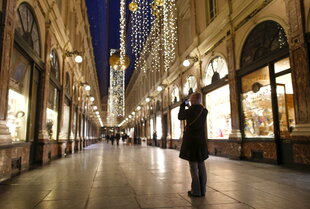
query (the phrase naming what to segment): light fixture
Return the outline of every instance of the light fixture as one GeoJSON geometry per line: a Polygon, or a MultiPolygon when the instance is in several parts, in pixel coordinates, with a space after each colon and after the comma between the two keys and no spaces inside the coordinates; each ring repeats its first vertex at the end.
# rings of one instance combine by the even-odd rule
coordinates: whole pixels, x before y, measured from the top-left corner
{"type": "Polygon", "coordinates": [[[190,66],[192,60],[192,62],[197,62],[198,60],[198,56],[197,55],[195,56],[189,56],[189,54],[183,62],[183,66],[186,67],[190,66]]]}
{"type": "Polygon", "coordinates": [[[76,63],[80,63],[84,60],[83,59],[81,55],[81,52],[80,52],[76,50],[72,51],[66,51],[65,55],[68,57],[73,57],[71,56],[75,55],[75,58],[74,59],[76,63]]]}
{"type": "Polygon", "coordinates": [[[93,110],[97,110],[98,109],[97,106],[93,106],[93,110]]]}
{"type": "Polygon", "coordinates": [[[137,106],[136,110],[138,110],[138,112],[141,108],[141,106],[137,106]]]}
{"type": "Polygon", "coordinates": [[[130,113],[133,115],[135,115],[135,112],[130,113]]]}
{"type": "Polygon", "coordinates": [[[99,115],[99,111],[96,111],[95,114],[99,115]]]}
{"type": "Polygon", "coordinates": [[[128,118],[132,118],[131,114],[130,116],[129,114],[128,118]]]}
{"type": "Polygon", "coordinates": [[[90,99],[91,102],[95,101],[95,98],[91,96],[90,99]]]}
{"type": "Polygon", "coordinates": [[[85,83],[81,83],[81,84],[84,88],[86,91],[90,91],[91,90],[91,86],[86,82],[85,83]]]}
{"type": "Polygon", "coordinates": [[[158,86],[157,89],[158,92],[160,92],[164,89],[163,88],[162,86],[158,86]]]}
{"type": "Polygon", "coordinates": [[[150,102],[151,100],[148,96],[145,100],[146,103],[150,102]]]}

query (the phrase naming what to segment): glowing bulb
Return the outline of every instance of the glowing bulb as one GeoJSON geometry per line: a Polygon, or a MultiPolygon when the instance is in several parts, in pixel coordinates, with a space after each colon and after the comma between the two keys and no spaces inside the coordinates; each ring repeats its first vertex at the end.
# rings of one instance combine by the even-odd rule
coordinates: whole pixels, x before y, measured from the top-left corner
{"type": "Polygon", "coordinates": [[[186,58],[183,62],[183,66],[186,67],[190,66],[190,61],[187,59],[186,58]]]}
{"type": "Polygon", "coordinates": [[[145,99],[146,103],[150,102],[152,100],[148,97],[145,99]]]}
{"type": "Polygon", "coordinates": [[[136,110],[140,110],[141,108],[141,106],[137,106],[136,110]]]}
{"type": "Polygon", "coordinates": [[[138,7],[138,4],[137,3],[133,1],[133,3],[132,1],[129,5],[129,10],[133,12],[137,11],[138,7]]]}
{"type": "Polygon", "coordinates": [[[78,55],[75,57],[75,62],[77,63],[81,63],[83,60],[82,56],[78,55]]]}
{"type": "Polygon", "coordinates": [[[97,106],[94,106],[93,109],[96,110],[98,109],[97,106]]]}
{"type": "Polygon", "coordinates": [[[163,88],[162,86],[158,86],[157,89],[158,92],[160,92],[164,89],[163,88]]]}
{"type": "Polygon", "coordinates": [[[95,99],[94,97],[90,97],[90,101],[92,102],[96,100],[95,99]]]}

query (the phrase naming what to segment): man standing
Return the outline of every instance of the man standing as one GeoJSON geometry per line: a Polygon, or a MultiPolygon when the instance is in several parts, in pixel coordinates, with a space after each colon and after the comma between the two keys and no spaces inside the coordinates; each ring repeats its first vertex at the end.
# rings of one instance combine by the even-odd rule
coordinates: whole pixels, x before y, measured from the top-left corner
{"type": "Polygon", "coordinates": [[[191,104],[190,107],[187,99],[180,106],[180,110],[178,116],[178,120],[186,120],[186,125],[184,133],[179,157],[189,161],[190,169],[192,179],[191,190],[187,192],[189,196],[194,197],[200,197],[205,196],[206,190],[207,177],[205,165],[204,160],[208,159],[208,150],[206,141],[205,136],[205,122],[208,111],[202,104],[202,94],[198,92],[194,92],[190,97],[190,102],[191,104]],[[186,111],[185,106],[189,106],[189,107],[186,111]]]}

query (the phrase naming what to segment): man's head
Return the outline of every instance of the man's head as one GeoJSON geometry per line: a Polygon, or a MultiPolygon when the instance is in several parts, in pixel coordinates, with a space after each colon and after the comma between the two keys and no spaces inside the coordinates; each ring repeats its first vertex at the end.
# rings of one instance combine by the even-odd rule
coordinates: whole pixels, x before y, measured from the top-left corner
{"type": "Polygon", "coordinates": [[[200,104],[202,104],[202,94],[199,92],[194,92],[190,97],[190,99],[191,105],[200,104]]]}

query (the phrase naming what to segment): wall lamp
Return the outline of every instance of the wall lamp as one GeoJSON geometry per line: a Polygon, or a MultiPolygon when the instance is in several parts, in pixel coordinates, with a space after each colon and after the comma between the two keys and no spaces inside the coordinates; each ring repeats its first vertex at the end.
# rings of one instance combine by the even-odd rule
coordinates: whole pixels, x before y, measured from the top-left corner
{"type": "Polygon", "coordinates": [[[146,104],[147,103],[151,101],[151,98],[147,97],[145,100],[146,104]]]}
{"type": "Polygon", "coordinates": [[[90,91],[91,90],[91,86],[86,82],[85,83],[81,83],[81,84],[84,88],[86,91],[90,91]]]}
{"type": "Polygon", "coordinates": [[[191,62],[191,61],[195,63],[196,62],[198,61],[198,56],[197,55],[195,56],[189,56],[189,54],[183,62],[183,66],[186,67],[190,66],[191,62]]]}
{"type": "Polygon", "coordinates": [[[75,55],[75,58],[74,59],[76,63],[80,63],[84,60],[83,59],[81,55],[81,52],[80,52],[76,50],[72,51],[66,51],[65,55],[68,57],[73,57],[71,56],[75,55]]]}
{"type": "Polygon", "coordinates": [[[163,86],[158,86],[157,89],[158,92],[160,92],[164,89],[163,86]]]}
{"type": "Polygon", "coordinates": [[[94,102],[95,100],[95,98],[91,96],[90,98],[89,98],[91,102],[94,102]]]}

